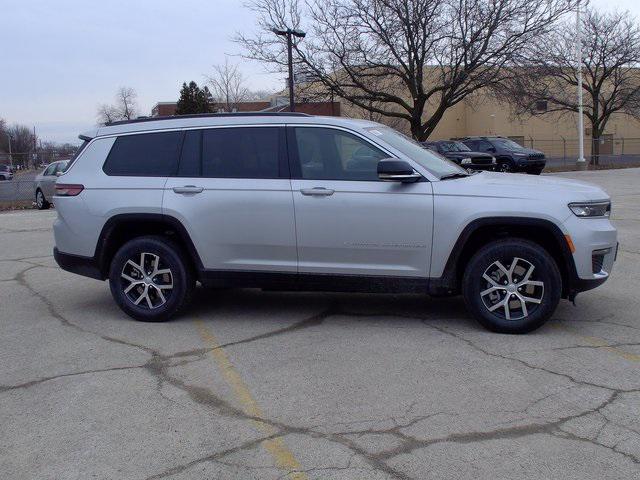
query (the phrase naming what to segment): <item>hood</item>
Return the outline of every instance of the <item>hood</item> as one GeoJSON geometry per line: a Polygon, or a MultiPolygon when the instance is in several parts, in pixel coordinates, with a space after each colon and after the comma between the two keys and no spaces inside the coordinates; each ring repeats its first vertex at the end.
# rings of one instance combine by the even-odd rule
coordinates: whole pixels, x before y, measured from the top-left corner
{"type": "Polygon", "coordinates": [[[523,148],[517,149],[513,149],[507,150],[508,152],[516,154],[531,155],[543,155],[543,152],[534,149],[522,147],[523,148]]]}
{"type": "Polygon", "coordinates": [[[490,172],[482,172],[464,178],[434,182],[434,192],[446,194],[456,194],[464,196],[481,196],[520,199],[551,200],[555,199],[569,202],[574,201],[585,201],[606,200],[611,198],[604,190],[597,186],[589,183],[577,180],[547,176],[490,172]]]}
{"type": "Polygon", "coordinates": [[[494,156],[487,153],[481,152],[469,151],[464,152],[445,152],[445,156],[456,158],[474,158],[472,157],[481,158],[491,158],[494,156]]]}

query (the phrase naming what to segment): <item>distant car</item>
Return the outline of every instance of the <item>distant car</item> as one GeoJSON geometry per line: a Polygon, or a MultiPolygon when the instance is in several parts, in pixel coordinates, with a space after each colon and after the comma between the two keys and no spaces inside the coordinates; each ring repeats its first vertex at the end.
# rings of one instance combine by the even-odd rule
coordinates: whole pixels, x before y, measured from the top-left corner
{"type": "Polygon", "coordinates": [[[0,165],[0,180],[4,181],[13,179],[13,173],[11,167],[8,165],[0,165]]]}
{"type": "Polygon", "coordinates": [[[497,170],[504,172],[524,172],[537,175],[541,173],[546,164],[545,156],[542,152],[524,147],[509,138],[494,136],[483,136],[481,137],[466,137],[461,140],[467,147],[474,151],[484,152],[495,156],[497,163],[497,170]]]}
{"type": "Polygon", "coordinates": [[[36,207],[41,210],[48,209],[50,206],[50,200],[55,193],[55,182],[58,176],[64,172],[68,164],[68,160],[54,162],[48,165],[41,174],[35,177],[34,184],[34,192],[36,207]]]}
{"type": "Polygon", "coordinates": [[[487,153],[477,152],[472,151],[463,143],[459,141],[447,140],[441,140],[439,141],[431,141],[423,142],[424,147],[436,152],[465,168],[476,170],[495,170],[496,166],[496,158],[487,153]]]}

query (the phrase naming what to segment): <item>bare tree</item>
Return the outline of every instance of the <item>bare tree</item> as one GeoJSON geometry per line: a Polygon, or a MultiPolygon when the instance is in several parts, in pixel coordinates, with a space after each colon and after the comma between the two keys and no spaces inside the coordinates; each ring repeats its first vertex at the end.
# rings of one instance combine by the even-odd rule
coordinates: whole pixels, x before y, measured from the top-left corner
{"type": "Polygon", "coordinates": [[[97,112],[98,122],[101,124],[105,124],[121,120],[130,120],[136,118],[138,115],[139,110],[137,104],[137,93],[133,88],[127,87],[120,87],[116,93],[115,98],[115,103],[110,105],[108,104],[103,104],[99,106],[97,112]]]}
{"type": "MultiPolygon", "coordinates": [[[[600,151],[600,140],[612,115],[620,112],[640,119],[640,26],[628,13],[600,13],[588,8],[582,19],[583,51],[583,78],[582,82],[584,113],[590,123],[593,141],[592,162],[597,163],[600,151]]],[[[526,74],[513,79],[501,93],[501,97],[515,105],[518,114],[543,115],[553,111],[571,115],[579,111],[576,92],[578,85],[575,46],[575,24],[567,22],[540,38],[532,48],[524,67],[526,74]]]]}
{"type": "Polygon", "coordinates": [[[425,140],[435,128],[447,110],[480,89],[497,85],[517,72],[512,68],[528,45],[538,36],[546,33],[561,16],[572,9],[576,0],[309,0],[306,7],[298,0],[253,0],[248,6],[256,13],[262,32],[254,36],[238,35],[237,40],[244,48],[244,56],[262,61],[280,70],[287,64],[282,39],[268,31],[273,27],[304,28],[304,20],[308,20],[310,31],[305,39],[294,43],[296,70],[312,75],[327,94],[332,94],[367,111],[408,122],[411,133],[417,140],[425,140]]]}
{"type": "Polygon", "coordinates": [[[119,114],[122,119],[130,120],[137,117],[138,113],[137,98],[137,93],[133,88],[127,87],[120,87],[116,95],[116,107],[119,114]]]}
{"type": "Polygon", "coordinates": [[[118,113],[113,105],[103,104],[99,106],[97,111],[98,123],[103,124],[107,124],[116,121],[120,119],[118,113]]]}
{"type": "Polygon", "coordinates": [[[238,104],[248,99],[250,92],[246,85],[244,76],[237,65],[229,63],[228,59],[225,59],[225,63],[221,65],[214,65],[214,74],[206,77],[211,88],[211,92],[214,100],[225,112],[230,112],[238,108],[238,104]]]}

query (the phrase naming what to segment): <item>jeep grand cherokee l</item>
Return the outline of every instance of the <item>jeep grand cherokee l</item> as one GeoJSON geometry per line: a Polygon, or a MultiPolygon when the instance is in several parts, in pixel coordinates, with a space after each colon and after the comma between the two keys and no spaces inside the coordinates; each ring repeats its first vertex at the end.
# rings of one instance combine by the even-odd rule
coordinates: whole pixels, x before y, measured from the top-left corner
{"type": "Polygon", "coordinates": [[[572,180],[483,172],[472,175],[392,129],[369,121],[298,114],[223,114],[138,120],[108,125],[82,135],[85,146],[56,183],[55,260],[64,269],[101,280],[108,279],[113,297],[122,310],[137,320],[165,321],[187,305],[197,281],[205,285],[301,290],[410,292],[435,295],[462,295],[469,310],[482,325],[497,332],[523,333],[539,327],[552,315],[559,301],[603,283],[611,273],[617,248],[616,231],[609,221],[610,199],[601,188],[572,180]]]}

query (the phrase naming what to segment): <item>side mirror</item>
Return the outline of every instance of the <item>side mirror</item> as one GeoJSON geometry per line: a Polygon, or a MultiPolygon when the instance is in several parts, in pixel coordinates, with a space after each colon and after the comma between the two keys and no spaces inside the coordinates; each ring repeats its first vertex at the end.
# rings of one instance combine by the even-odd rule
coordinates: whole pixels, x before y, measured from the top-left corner
{"type": "Polygon", "coordinates": [[[408,162],[402,160],[391,158],[383,159],[378,162],[377,168],[378,178],[384,181],[392,181],[406,183],[411,183],[419,180],[423,177],[417,172],[416,172],[408,162]]]}
{"type": "Polygon", "coordinates": [[[58,171],[54,174],[58,177],[60,176],[64,173],[62,171],[58,171]]]}

